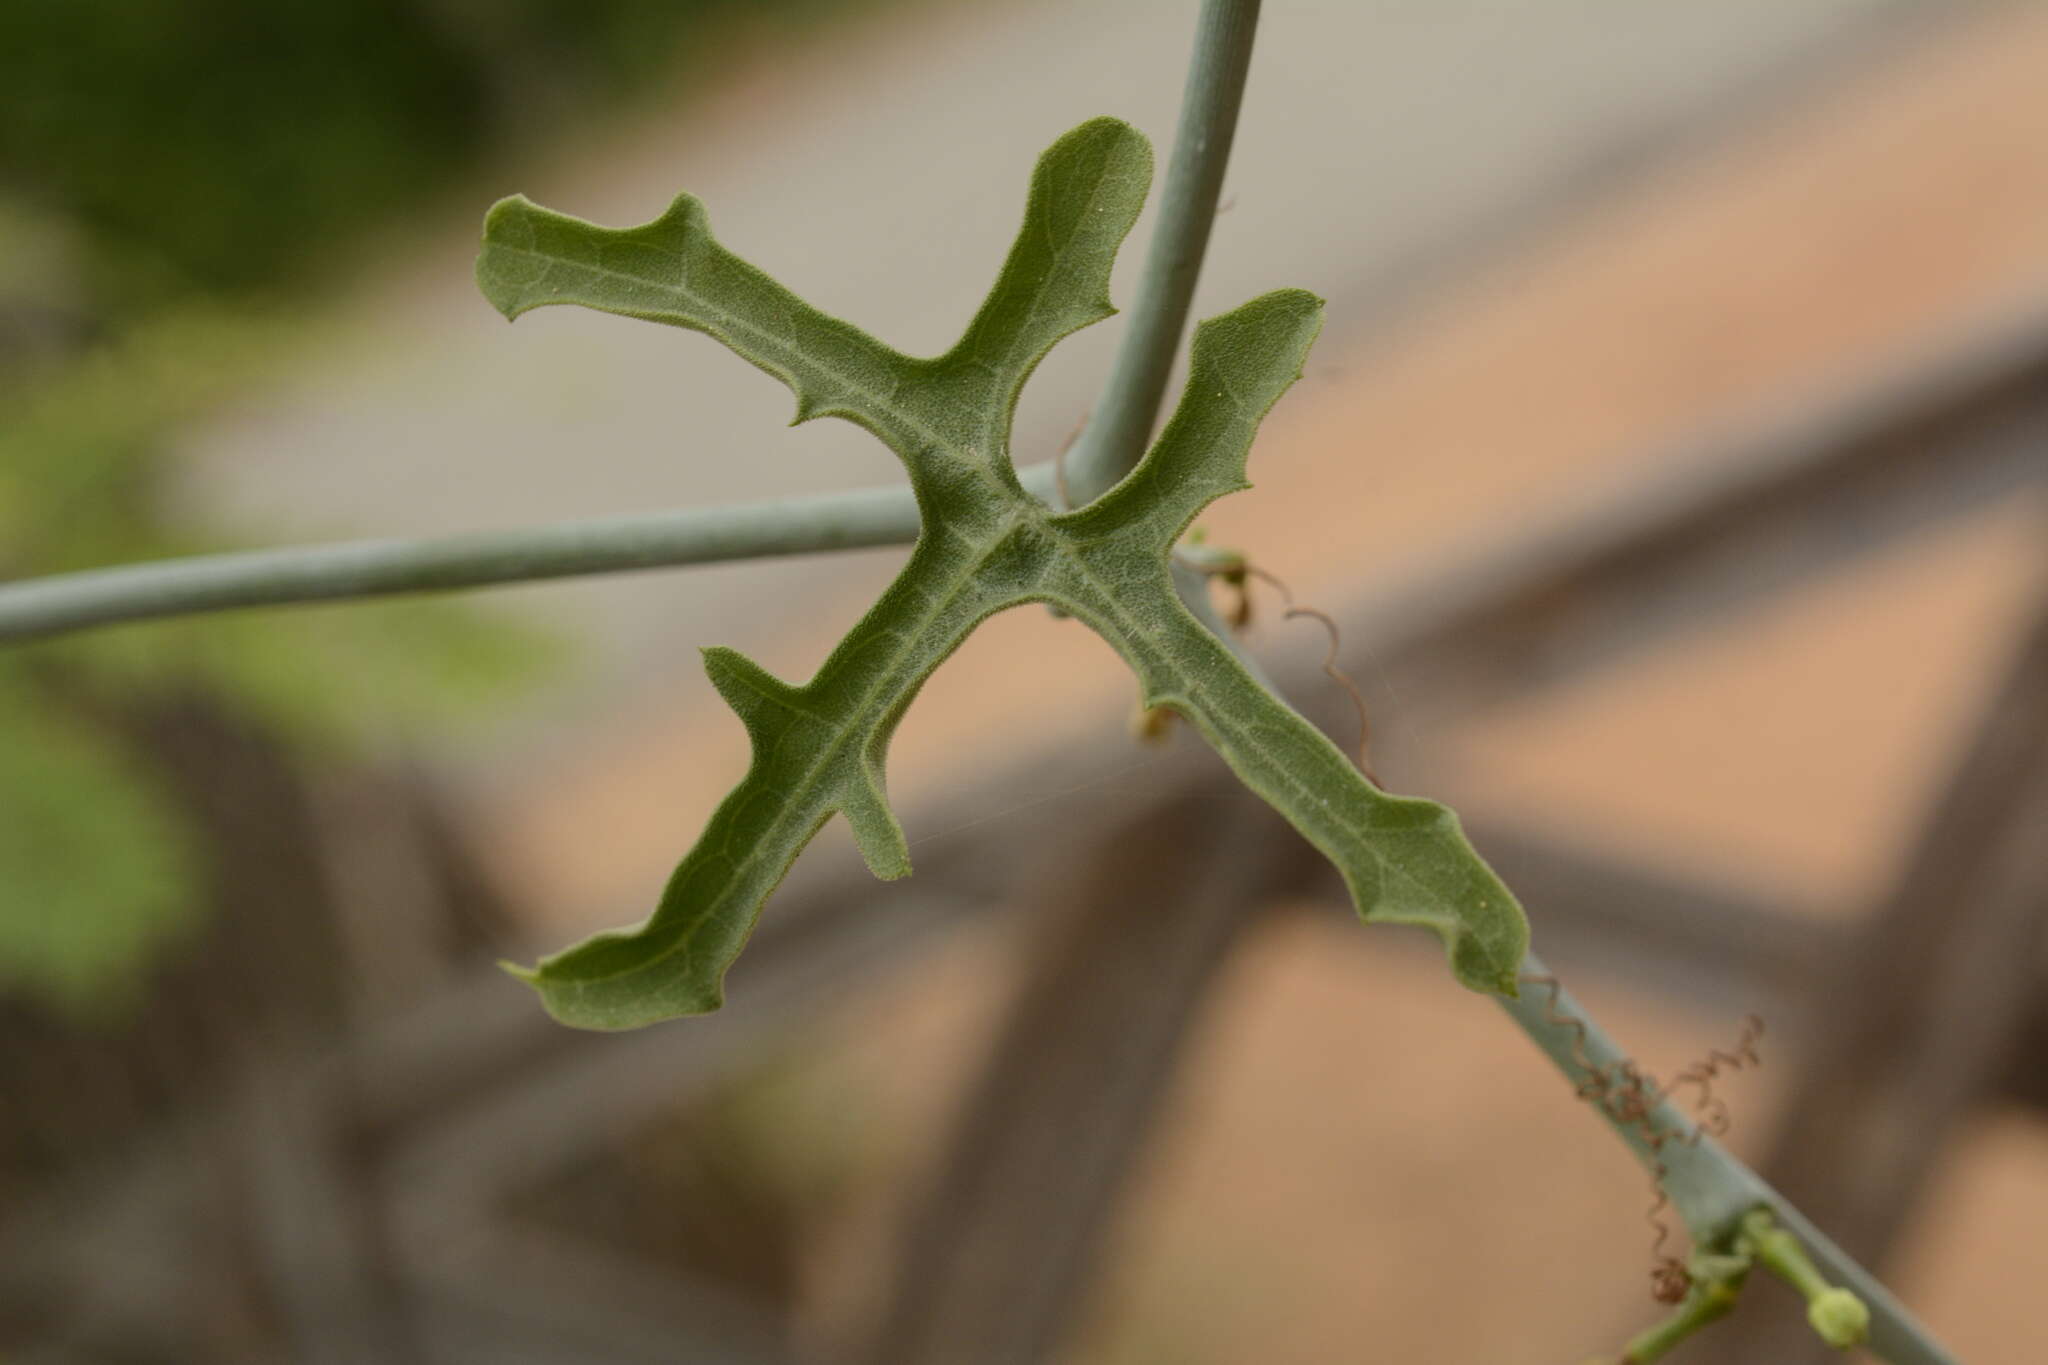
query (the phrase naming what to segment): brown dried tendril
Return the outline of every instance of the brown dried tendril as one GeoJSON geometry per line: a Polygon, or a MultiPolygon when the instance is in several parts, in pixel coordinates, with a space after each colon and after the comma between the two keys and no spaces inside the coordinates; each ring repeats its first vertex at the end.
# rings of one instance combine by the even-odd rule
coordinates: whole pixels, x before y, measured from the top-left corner
{"type": "MultiPolygon", "coordinates": [[[[1585,1022],[1558,1011],[1561,984],[1551,975],[1528,975],[1522,981],[1547,988],[1546,1021],[1572,1032],[1572,1056],[1582,1075],[1576,1096],[1598,1106],[1616,1127],[1633,1129],[1654,1155],[1670,1143],[1696,1147],[1702,1138],[1723,1136],[1732,1120],[1727,1106],[1714,1089],[1722,1073],[1760,1066],[1757,1044],[1764,1034],[1764,1021],[1755,1014],[1745,1015],[1742,1035],[1731,1050],[1711,1049],[1704,1058],[1677,1073],[1668,1085],[1663,1085],[1628,1058],[1598,1068],[1587,1053],[1585,1022]],[[1692,1107],[1698,1121],[1681,1129],[1662,1128],[1653,1120],[1657,1106],[1687,1087],[1693,1090],[1692,1107]]],[[[1668,1167],[1658,1159],[1652,1173],[1653,1199],[1644,1216],[1653,1230],[1651,1280],[1653,1297],[1661,1303],[1679,1303],[1692,1285],[1684,1261],[1665,1248],[1673,1235],[1668,1219],[1669,1197],[1664,1187],[1668,1167]]]]}

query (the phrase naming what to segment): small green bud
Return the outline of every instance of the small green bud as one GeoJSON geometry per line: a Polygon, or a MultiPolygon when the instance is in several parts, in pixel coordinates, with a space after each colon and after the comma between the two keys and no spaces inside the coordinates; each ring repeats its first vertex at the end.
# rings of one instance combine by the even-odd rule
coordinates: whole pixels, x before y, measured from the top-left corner
{"type": "Polygon", "coordinates": [[[1869,1327],[1869,1312],[1862,1300],[1849,1290],[1842,1288],[1832,1288],[1810,1299],[1807,1317],[1809,1322],[1818,1335],[1833,1348],[1844,1349],[1859,1344],[1867,1339],[1869,1327]]]}

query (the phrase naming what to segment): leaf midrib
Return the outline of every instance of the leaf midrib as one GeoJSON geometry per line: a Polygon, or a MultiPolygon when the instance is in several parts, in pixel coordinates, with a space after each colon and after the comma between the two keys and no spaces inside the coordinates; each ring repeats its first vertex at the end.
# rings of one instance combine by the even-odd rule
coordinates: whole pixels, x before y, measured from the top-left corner
{"type": "MultiPolygon", "coordinates": [[[[1133,631],[1131,653],[1143,672],[1156,674],[1199,709],[1232,765],[1273,775],[1272,786],[1292,795],[1294,812],[1306,806],[1321,812],[1332,848],[1347,850],[1347,856],[1334,859],[1342,870],[1368,859],[1384,877],[1396,879],[1416,893],[1415,899],[1430,903],[1439,897],[1402,863],[1385,856],[1345,819],[1339,808],[1285,764],[1265,760],[1263,752],[1247,728],[1236,723],[1233,707],[1218,704],[1208,689],[1172,659],[1172,644],[1185,650],[1191,641],[1200,641],[1199,647],[1207,650],[1214,637],[1184,609],[1160,612],[1167,634],[1157,643],[1139,631],[1133,631]]],[[[1271,693],[1257,688],[1246,675],[1246,692],[1286,720],[1328,744],[1328,738],[1271,693]]],[[[1077,567],[1109,605],[1116,601],[1082,562],[1077,567]]],[[[1477,929],[1456,917],[1447,917],[1477,940],[1477,929]]],[[[1368,801],[1390,799],[1368,790],[1368,801]]],[[[1178,607],[1168,581],[1165,594],[1178,607]]],[[[1491,957],[1495,946],[1481,939],[1491,957]]],[[[1364,783],[1364,776],[1353,773],[1353,780],[1364,783]]]]}
{"type": "MultiPolygon", "coordinates": [[[[669,310],[680,323],[663,316],[649,318],[692,330],[712,330],[699,325],[697,319],[715,321],[731,335],[749,339],[757,352],[796,359],[786,368],[792,376],[808,370],[870,401],[879,414],[894,418],[921,437],[927,445],[948,448],[950,443],[923,419],[898,409],[893,400],[885,401],[879,393],[764,332],[676,282],[654,280],[601,264],[577,262],[579,268],[601,277],[648,289],[682,301],[685,306],[669,310]]],[[[918,361],[864,332],[859,334],[874,345],[900,379],[909,379],[908,369],[918,361]]],[[[494,248],[560,268],[563,258],[529,247],[494,242],[494,248]]],[[[650,244],[647,248],[687,267],[684,253],[650,244]]],[[[717,245],[707,228],[704,236],[708,244],[717,245]]],[[[631,317],[635,310],[612,310],[631,317]]],[[[728,345],[746,355],[742,346],[728,345]]]]}
{"type": "MultiPolygon", "coordinates": [[[[1101,615],[1111,619],[1126,636],[1125,651],[1140,665],[1141,676],[1150,675],[1169,685],[1165,695],[1184,697],[1191,707],[1198,707],[1214,732],[1248,766],[1274,774],[1299,803],[1311,805],[1324,814],[1324,825],[1344,832],[1345,823],[1338,810],[1292,772],[1285,764],[1261,762],[1259,745],[1230,716],[1231,707],[1216,705],[1207,688],[1174,660],[1169,641],[1186,648],[1190,630],[1208,632],[1181,608],[1172,591],[1170,575],[1163,586],[1155,581],[1153,590],[1171,603],[1159,616],[1168,633],[1156,643],[1121,608],[1120,595],[1101,581],[1084,558],[1063,541],[1061,546],[1079,575],[1100,599],[1091,605],[1101,615]]],[[[1323,740],[1329,742],[1303,718],[1273,698],[1268,703],[1323,740]]],[[[1368,848],[1363,853],[1384,868],[1385,862],[1368,848]]]]}
{"type": "MultiPolygon", "coordinates": [[[[875,710],[877,699],[885,695],[892,700],[903,691],[899,680],[906,656],[929,656],[937,647],[915,648],[934,619],[972,584],[992,553],[1026,519],[1024,507],[1015,507],[984,542],[979,542],[962,571],[955,573],[949,586],[916,619],[915,629],[895,632],[905,645],[887,654],[886,666],[875,670],[876,681],[859,694],[844,723],[835,727],[833,737],[795,785],[793,799],[778,803],[778,813],[761,839],[752,841],[748,852],[735,862],[724,892],[687,924],[675,943],[642,963],[602,976],[576,978],[581,984],[597,986],[650,969],[680,953],[686,953],[717,910],[739,887],[747,884],[762,861],[762,850],[778,846],[798,814],[815,815],[822,774],[836,762],[852,739],[867,742],[880,718],[875,710]]],[[[751,769],[734,793],[753,783],[756,773],[751,769]]],[[[823,812],[825,819],[841,807],[831,806],[823,812]]],[[[966,626],[970,632],[979,620],[966,626]]]]}

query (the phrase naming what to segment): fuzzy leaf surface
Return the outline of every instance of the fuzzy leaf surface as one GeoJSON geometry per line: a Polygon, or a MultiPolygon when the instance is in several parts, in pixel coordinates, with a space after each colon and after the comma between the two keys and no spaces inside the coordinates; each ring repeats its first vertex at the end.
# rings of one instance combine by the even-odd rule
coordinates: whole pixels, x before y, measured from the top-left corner
{"type": "Polygon", "coordinates": [[[1335,746],[1263,686],[1183,607],[1172,586],[1168,554],[1195,515],[1213,499],[1246,487],[1245,458],[1262,417],[1293,382],[1321,324],[1321,301],[1301,290],[1274,291],[1197,327],[1187,387],[1164,433],[1132,475],[1088,507],[1058,515],[1019,487],[1007,448],[1014,405],[1028,375],[1058,339],[1109,314],[1109,270],[1150,186],[1150,145],[1124,123],[1098,118],[1066,134],[1039,159],[1020,231],[991,291],[958,343],[940,357],[910,357],[811,307],[714,240],[701,204],[685,194],[653,224],[608,230],[511,198],[490,212],[477,274],[484,293],[508,318],[547,304],[571,303],[702,331],[787,384],[797,397],[796,420],[839,415],[874,432],[902,459],[922,509],[924,529],[903,571],[805,684],[786,683],[730,649],[705,651],[707,673],[750,734],[753,762],[676,869],[652,917],[635,929],[598,935],[523,972],[558,1019],[584,1028],[621,1029],[718,1008],[723,979],[771,893],[804,845],[833,814],[844,815],[872,872],[889,879],[910,871],[905,839],[885,797],[885,757],[896,724],[929,674],[990,614],[1028,602],[1052,603],[1098,631],[1134,669],[1149,701],[1186,715],[1238,774],[1338,865],[1364,919],[1426,926],[1444,939],[1456,977],[1470,988],[1512,994],[1528,931],[1518,904],[1469,846],[1447,808],[1377,791],[1335,746]]]}

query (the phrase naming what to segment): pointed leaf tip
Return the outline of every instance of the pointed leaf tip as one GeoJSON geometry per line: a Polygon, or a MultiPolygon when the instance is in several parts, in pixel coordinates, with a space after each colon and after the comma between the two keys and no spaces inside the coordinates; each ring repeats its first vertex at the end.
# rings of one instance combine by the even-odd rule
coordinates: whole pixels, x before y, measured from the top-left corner
{"type": "Polygon", "coordinates": [[[742,721],[757,747],[773,743],[790,725],[806,716],[801,690],[784,682],[739,652],[725,647],[713,646],[700,651],[706,674],[720,695],[742,721]]]}
{"type": "Polygon", "coordinates": [[[1264,294],[1197,325],[1191,346],[1189,375],[1177,406],[1150,452],[1126,478],[1088,507],[1063,519],[1076,533],[1089,538],[1128,534],[1165,552],[1209,502],[1247,488],[1246,459],[1264,416],[1301,374],[1305,358],[1321,329],[1323,300],[1303,289],[1281,289],[1264,294]]]}

